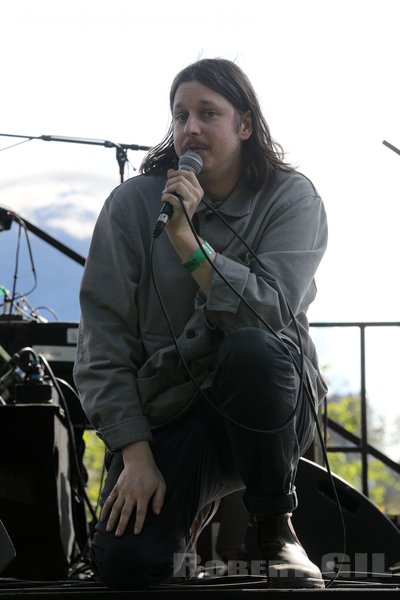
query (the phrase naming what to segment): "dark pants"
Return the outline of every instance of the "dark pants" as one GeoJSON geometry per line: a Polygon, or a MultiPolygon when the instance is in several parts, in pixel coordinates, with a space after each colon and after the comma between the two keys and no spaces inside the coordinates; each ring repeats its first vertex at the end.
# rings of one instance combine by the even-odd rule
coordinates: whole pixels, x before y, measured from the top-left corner
{"type": "MultiPolygon", "coordinates": [[[[214,367],[213,387],[210,391],[210,399],[214,406],[201,397],[189,412],[169,424],[153,431],[154,439],[151,445],[155,460],[166,482],[167,488],[164,506],[159,516],[153,515],[150,504],[142,533],[133,536],[134,514],[123,536],[116,538],[113,532],[105,532],[105,522],[97,526],[92,545],[93,564],[98,577],[108,586],[118,588],[141,587],[167,580],[173,574],[190,543],[190,527],[197,514],[205,505],[234,491],[245,488],[244,501],[249,512],[256,517],[277,515],[294,510],[298,504],[293,483],[299,458],[311,443],[314,432],[314,418],[303,385],[299,396],[300,376],[293,362],[299,363],[297,352],[270,333],[260,329],[247,328],[237,330],[226,337],[220,345],[214,367]],[[293,418],[293,414],[298,397],[299,402],[293,418]],[[266,431],[275,429],[279,430],[271,434],[266,431]]],[[[107,456],[108,473],[101,499],[102,505],[116,482],[123,467],[121,452],[115,452],[107,456]]]]}

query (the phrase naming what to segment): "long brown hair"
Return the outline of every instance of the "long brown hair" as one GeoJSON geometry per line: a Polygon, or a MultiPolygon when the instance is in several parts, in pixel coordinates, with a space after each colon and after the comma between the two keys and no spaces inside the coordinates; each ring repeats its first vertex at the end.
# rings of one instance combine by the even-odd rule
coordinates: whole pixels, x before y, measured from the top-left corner
{"type": "MultiPolygon", "coordinates": [[[[170,107],[172,112],[175,95],[178,88],[182,83],[197,81],[225,97],[241,115],[251,110],[253,131],[249,139],[243,142],[243,177],[250,188],[257,191],[270,179],[276,171],[293,171],[292,167],[284,161],[284,153],[281,145],[274,141],[262,112],[257,96],[250,81],[243,71],[234,62],[224,59],[202,59],[188,66],[178,73],[172,84],[170,92],[170,107]]],[[[140,168],[140,172],[146,174],[160,173],[165,174],[168,168],[177,168],[178,162],[178,157],[175,151],[173,139],[173,126],[172,122],[163,140],[149,151],[140,168]]]]}

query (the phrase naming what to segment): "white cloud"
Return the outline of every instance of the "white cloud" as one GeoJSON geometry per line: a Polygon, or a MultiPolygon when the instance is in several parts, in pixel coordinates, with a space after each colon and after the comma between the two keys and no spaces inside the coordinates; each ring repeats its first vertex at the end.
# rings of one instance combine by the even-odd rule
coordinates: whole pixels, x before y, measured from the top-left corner
{"type": "Polygon", "coordinates": [[[96,218],[114,183],[111,179],[73,173],[53,173],[49,174],[37,175],[26,180],[12,181],[0,186],[0,197],[2,206],[10,209],[42,229],[55,228],[77,239],[82,240],[90,238],[96,218]]]}

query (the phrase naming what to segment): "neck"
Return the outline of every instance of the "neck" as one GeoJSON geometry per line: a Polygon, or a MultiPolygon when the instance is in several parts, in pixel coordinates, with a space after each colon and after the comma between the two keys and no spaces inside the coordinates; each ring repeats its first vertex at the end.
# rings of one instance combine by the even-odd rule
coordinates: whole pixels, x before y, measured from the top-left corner
{"type": "Polygon", "coordinates": [[[202,186],[207,197],[212,201],[221,202],[227,199],[230,195],[237,184],[240,176],[225,178],[218,178],[218,180],[211,179],[205,175],[203,176],[199,176],[199,180],[202,186]]]}

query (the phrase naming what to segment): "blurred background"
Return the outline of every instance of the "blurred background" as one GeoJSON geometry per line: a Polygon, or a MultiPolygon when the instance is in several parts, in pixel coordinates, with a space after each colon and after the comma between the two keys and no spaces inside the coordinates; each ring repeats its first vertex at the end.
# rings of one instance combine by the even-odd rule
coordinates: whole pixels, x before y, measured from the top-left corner
{"type": "MultiPolygon", "coordinates": [[[[400,148],[400,105],[398,29],[400,7],[396,0],[249,0],[244,4],[235,0],[204,1],[198,5],[172,1],[99,0],[22,0],[0,6],[1,22],[2,90],[0,105],[0,207],[11,209],[85,258],[96,217],[107,195],[121,181],[115,147],[28,139],[48,135],[151,146],[161,140],[169,124],[168,94],[172,78],[181,68],[202,57],[223,57],[236,61],[249,76],[257,92],[274,138],[283,145],[288,159],[313,181],[325,202],[330,226],[329,248],[317,275],[318,295],[308,314],[312,323],[394,322],[394,326],[371,327],[366,330],[366,396],[369,416],[368,440],[393,460],[399,462],[400,391],[397,382],[399,335],[399,276],[400,156],[381,142],[385,140],[400,148]]],[[[78,293],[82,267],[30,232],[29,237],[37,281],[35,285],[26,237],[15,222],[10,229],[0,233],[0,284],[6,292],[15,289],[42,318],[49,321],[79,321],[78,293]]],[[[356,434],[361,434],[360,327],[311,328],[330,389],[329,395],[330,415],[356,434]]],[[[375,502],[387,512],[399,511],[399,477],[379,464],[370,474],[375,502]]],[[[361,489],[361,456],[332,453],[333,468],[361,489]]],[[[136,176],[145,152],[129,150],[123,178],[136,176]]],[[[92,463],[98,467],[98,453],[96,449],[92,463]]]]}

